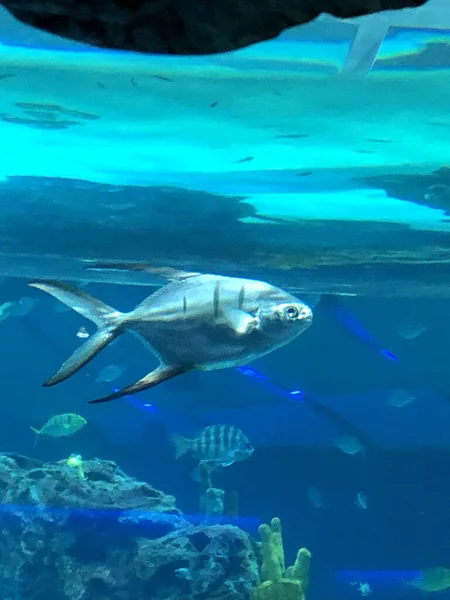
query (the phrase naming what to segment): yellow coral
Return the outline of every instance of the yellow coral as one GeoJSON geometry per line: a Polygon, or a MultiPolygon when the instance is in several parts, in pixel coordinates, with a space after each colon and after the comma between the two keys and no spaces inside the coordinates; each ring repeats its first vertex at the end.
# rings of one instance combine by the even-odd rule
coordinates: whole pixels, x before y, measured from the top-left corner
{"type": "Polygon", "coordinates": [[[311,553],[308,549],[304,548],[300,548],[297,554],[295,562],[293,566],[288,567],[285,574],[288,579],[300,580],[302,583],[303,592],[306,593],[309,585],[309,571],[310,565],[311,553]]]}
{"type": "Polygon", "coordinates": [[[253,591],[252,600],[304,600],[303,592],[301,582],[288,579],[281,579],[275,582],[269,581],[264,582],[257,588],[253,591]]]}
{"type": "Polygon", "coordinates": [[[259,532],[261,539],[262,567],[262,577],[263,581],[276,581],[283,577],[285,569],[284,550],[282,538],[281,521],[276,517],[272,519],[270,526],[266,524],[262,524],[259,528],[259,532]]]}
{"type": "Polygon", "coordinates": [[[304,596],[309,584],[309,570],[311,555],[310,551],[305,548],[299,550],[294,564],[286,569],[283,544],[281,522],[279,518],[275,516],[269,525],[263,524],[258,528],[261,539],[260,545],[262,558],[261,574],[263,583],[252,592],[252,600],[304,600],[304,596]]]}

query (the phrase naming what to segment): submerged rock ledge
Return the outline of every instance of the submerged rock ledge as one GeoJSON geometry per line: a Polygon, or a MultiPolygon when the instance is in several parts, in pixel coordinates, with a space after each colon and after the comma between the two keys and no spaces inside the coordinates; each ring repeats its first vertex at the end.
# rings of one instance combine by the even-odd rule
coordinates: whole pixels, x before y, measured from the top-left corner
{"type": "Polygon", "coordinates": [[[280,0],[275,3],[271,0],[149,0],[29,0],[0,0],[1,4],[19,20],[35,27],[70,39],[100,47],[150,53],[185,55],[211,54],[230,51],[273,38],[280,34],[284,29],[309,22],[322,13],[328,13],[341,18],[348,18],[385,10],[420,6],[427,0],[280,0]]]}
{"type": "Polygon", "coordinates": [[[251,591],[259,582],[259,568],[254,541],[237,527],[226,525],[203,526],[190,524],[176,507],[174,498],[126,475],[113,462],[96,459],[83,461],[83,473],[67,465],[67,461],[45,463],[14,454],[1,454],[0,459],[0,533],[0,585],[2,600],[149,600],[248,600],[251,591]]]}

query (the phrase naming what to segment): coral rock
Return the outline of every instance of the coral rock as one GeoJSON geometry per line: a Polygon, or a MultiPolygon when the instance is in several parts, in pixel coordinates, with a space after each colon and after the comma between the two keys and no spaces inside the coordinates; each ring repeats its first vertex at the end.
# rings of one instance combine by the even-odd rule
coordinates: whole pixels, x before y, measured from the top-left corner
{"type": "Polygon", "coordinates": [[[248,600],[252,589],[259,583],[259,571],[253,543],[247,534],[235,527],[225,525],[195,526],[183,517],[176,507],[174,498],[126,475],[114,463],[100,460],[86,460],[83,464],[85,479],[64,463],[43,463],[13,454],[0,455],[0,497],[3,504],[0,513],[0,587],[3,600],[248,600]]]}
{"type": "Polygon", "coordinates": [[[24,457],[11,455],[1,455],[0,464],[0,498],[3,503],[10,504],[41,505],[55,507],[86,508],[142,509],[173,514],[181,514],[175,505],[175,498],[156,490],[148,484],[130,478],[113,462],[95,459],[83,461],[83,468],[86,479],[81,479],[77,471],[67,466],[65,461],[58,463],[42,463],[24,457]]]}

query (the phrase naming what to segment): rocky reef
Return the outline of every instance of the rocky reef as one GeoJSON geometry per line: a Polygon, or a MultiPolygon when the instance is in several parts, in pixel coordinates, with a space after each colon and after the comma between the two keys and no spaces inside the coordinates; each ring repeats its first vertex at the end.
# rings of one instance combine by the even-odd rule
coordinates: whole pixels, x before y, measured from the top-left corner
{"type": "Polygon", "coordinates": [[[135,0],[128,2],[119,0],[0,0],[1,4],[22,22],[63,37],[97,46],[148,53],[158,53],[182,55],[210,54],[230,51],[275,37],[286,28],[307,23],[322,13],[326,13],[345,18],[353,17],[384,10],[418,6],[424,4],[426,0],[295,0],[280,0],[275,3],[270,0],[135,0]]]}
{"type": "Polygon", "coordinates": [[[176,507],[174,498],[126,475],[112,462],[96,459],[83,461],[81,470],[78,461],[62,461],[55,463],[45,463],[14,454],[1,454],[0,459],[0,562],[0,585],[2,600],[248,600],[251,592],[260,582],[259,567],[255,544],[247,534],[236,527],[228,525],[203,525],[189,522],[176,507]]]}

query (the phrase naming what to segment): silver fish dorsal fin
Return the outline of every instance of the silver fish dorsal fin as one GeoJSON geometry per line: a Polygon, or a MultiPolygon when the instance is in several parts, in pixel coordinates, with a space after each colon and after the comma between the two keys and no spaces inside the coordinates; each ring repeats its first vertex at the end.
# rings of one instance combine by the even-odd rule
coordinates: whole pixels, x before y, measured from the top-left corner
{"type": "Polygon", "coordinates": [[[159,267],[144,263],[104,262],[89,261],[88,265],[84,267],[85,270],[96,271],[119,271],[144,272],[162,277],[169,281],[180,281],[201,275],[201,273],[195,272],[189,272],[170,267],[159,267]]]}

